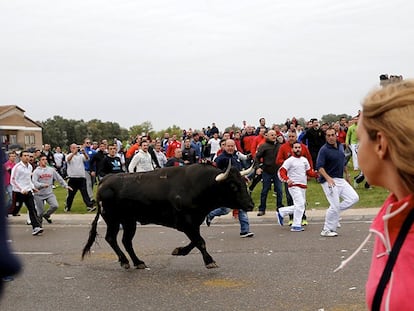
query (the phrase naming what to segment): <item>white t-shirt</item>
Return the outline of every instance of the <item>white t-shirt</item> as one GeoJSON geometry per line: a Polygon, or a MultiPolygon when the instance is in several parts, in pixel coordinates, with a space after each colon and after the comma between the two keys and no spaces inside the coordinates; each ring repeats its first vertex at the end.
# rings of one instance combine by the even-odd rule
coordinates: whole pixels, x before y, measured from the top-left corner
{"type": "Polygon", "coordinates": [[[215,139],[216,138],[212,138],[208,141],[208,145],[209,143],[211,147],[210,153],[212,154],[216,154],[220,148],[220,140],[219,138],[215,139]]]}

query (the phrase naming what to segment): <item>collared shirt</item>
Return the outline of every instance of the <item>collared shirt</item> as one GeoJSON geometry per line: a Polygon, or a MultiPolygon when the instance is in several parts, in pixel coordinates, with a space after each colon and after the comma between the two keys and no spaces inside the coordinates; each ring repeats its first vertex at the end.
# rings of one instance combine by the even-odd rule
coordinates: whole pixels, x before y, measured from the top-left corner
{"type": "MultiPolygon", "coordinates": [[[[344,149],[342,144],[338,143],[336,148],[332,145],[325,143],[321,148],[318,154],[316,165],[316,169],[324,168],[324,169],[329,176],[333,178],[343,178],[345,159],[344,149]]],[[[323,183],[327,180],[321,175],[319,179],[319,183],[323,183]]]]}

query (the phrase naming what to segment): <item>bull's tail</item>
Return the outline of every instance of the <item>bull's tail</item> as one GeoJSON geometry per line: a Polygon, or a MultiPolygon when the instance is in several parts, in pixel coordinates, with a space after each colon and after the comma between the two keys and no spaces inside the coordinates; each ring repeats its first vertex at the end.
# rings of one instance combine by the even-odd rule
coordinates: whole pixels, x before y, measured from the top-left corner
{"type": "Polygon", "coordinates": [[[97,226],[99,218],[101,214],[101,202],[98,200],[97,212],[95,217],[91,225],[91,228],[89,233],[89,237],[87,242],[83,249],[82,254],[82,261],[87,253],[90,253],[90,249],[93,244],[95,241],[97,234],[97,226]]]}

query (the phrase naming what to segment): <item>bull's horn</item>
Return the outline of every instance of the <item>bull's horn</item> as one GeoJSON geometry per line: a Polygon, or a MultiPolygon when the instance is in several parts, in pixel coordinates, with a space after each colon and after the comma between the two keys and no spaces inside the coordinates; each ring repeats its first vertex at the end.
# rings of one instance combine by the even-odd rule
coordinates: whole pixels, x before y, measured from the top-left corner
{"type": "Polygon", "coordinates": [[[229,159],[229,163],[227,168],[225,172],[224,173],[220,173],[220,174],[216,176],[215,180],[218,182],[220,182],[226,180],[229,174],[231,166],[231,159],[229,159]]]}
{"type": "Polygon", "coordinates": [[[254,162],[249,168],[244,170],[240,171],[241,176],[246,176],[250,174],[254,169],[254,162]]]}

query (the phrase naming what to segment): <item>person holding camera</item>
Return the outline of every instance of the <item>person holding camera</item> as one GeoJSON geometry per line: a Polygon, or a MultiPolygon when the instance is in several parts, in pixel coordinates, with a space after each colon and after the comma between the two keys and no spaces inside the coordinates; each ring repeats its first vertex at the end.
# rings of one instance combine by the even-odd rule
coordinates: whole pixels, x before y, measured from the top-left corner
{"type": "Polygon", "coordinates": [[[87,191],[86,184],[86,178],[85,171],[84,162],[89,161],[89,157],[85,150],[76,144],[74,143],[70,145],[70,152],[66,156],[67,169],[68,181],[68,195],[66,201],[65,208],[65,212],[70,212],[74,198],[78,190],[80,191],[84,202],[87,207],[87,211],[91,212],[95,210],[94,203],[90,198],[87,191]]]}

